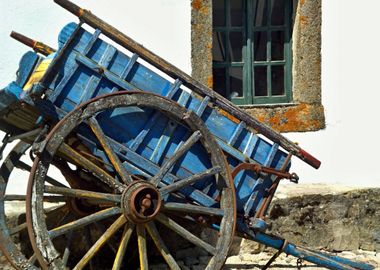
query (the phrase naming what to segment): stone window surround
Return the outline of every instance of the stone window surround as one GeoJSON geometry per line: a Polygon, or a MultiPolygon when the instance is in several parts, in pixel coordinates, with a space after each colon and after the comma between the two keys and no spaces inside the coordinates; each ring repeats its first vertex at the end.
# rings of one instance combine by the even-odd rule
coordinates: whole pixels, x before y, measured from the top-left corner
{"type": "MultiPolygon", "coordinates": [[[[293,56],[292,77],[293,83],[292,88],[293,102],[285,104],[249,105],[240,106],[254,117],[261,121],[266,123],[281,132],[293,132],[316,131],[325,128],[325,122],[324,109],[321,103],[321,0],[294,0],[295,14],[292,38],[292,52],[293,56]]],[[[191,0],[191,33],[192,49],[191,53],[192,57],[192,76],[212,88],[212,0],[191,0]]]]}

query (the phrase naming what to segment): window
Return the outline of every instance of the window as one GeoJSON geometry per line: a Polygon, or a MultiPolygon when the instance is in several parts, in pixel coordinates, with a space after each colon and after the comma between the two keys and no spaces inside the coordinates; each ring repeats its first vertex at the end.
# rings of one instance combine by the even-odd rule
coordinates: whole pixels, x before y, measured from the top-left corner
{"type": "Polygon", "coordinates": [[[213,89],[238,105],[254,104],[287,103],[292,101],[291,92],[291,71],[292,67],[291,58],[291,36],[292,0],[213,0],[213,89]]]}

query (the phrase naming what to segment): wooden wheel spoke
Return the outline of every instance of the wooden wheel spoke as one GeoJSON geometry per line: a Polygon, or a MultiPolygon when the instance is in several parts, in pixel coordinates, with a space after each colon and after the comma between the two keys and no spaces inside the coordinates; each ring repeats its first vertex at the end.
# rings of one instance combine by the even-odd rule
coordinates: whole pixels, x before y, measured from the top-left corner
{"type": "Polygon", "coordinates": [[[73,232],[72,230],[69,234],[65,249],[62,257],[62,261],[64,266],[66,266],[66,264],[67,264],[70,253],[70,248],[73,236],[73,232]]]}
{"type": "Polygon", "coordinates": [[[116,203],[120,203],[121,199],[121,195],[117,195],[108,193],[103,193],[84,190],[78,189],[65,188],[45,185],[45,191],[46,193],[55,194],[60,194],[69,197],[79,198],[90,199],[106,201],[114,202],[116,203]]]}
{"type": "Polygon", "coordinates": [[[25,222],[23,223],[22,223],[18,225],[15,227],[9,229],[9,233],[10,235],[14,235],[26,229],[27,227],[27,223],[25,222]]]}
{"type": "Polygon", "coordinates": [[[121,268],[123,260],[129,241],[134,229],[134,225],[130,223],[129,223],[125,225],[125,226],[122,238],[120,242],[119,246],[114,262],[112,270],[118,270],[121,268]]]}
{"type": "Polygon", "coordinates": [[[173,220],[163,214],[158,214],[157,219],[158,221],[184,238],[195,245],[204,249],[211,254],[214,255],[216,254],[216,248],[207,243],[190,232],[177,223],[173,220]]]}
{"type": "Polygon", "coordinates": [[[107,138],[95,117],[93,117],[89,119],[89,125],[105,151],[108,157],[112,164],[124,183],[127,184],[131,184],[133,180],[126,170],[125,168],[116,154],[109,143],[107,138]]]}
{"type": "Polygon", "coordinates": [[[202,136],[200,131],[195,131],[176,151],[162,166],[158,173],[151,179],[151,181],[156,187],[159,184],[164,176],[175,164],[202,136]]]}
{"type": "MultiPolygon", "coordinates": [[[[12,194],[8,194],[4,196],[4,201],[26,201],[26,195],[12,194]]],[[[44,201],[49,202],[65,202],[66,200],[67,199],[63,196],[45,196],[43,197],[44,201]]]]}
{"type": "Polygon", "coordinates": [[[32,265],[36,262],[37,258],[36,254],[34,252],[31,257],[28,259],[28,263],[30,263],[32,265]]]}
{"type": "Polygon", "coordinates": [[[168,186],[162,188],[160,191],[161,196],[164,196],[168,194],[176,191],[184,187],[195,183],[196,182],[213,175],[220,173],[221,169],[218,165],[201,173],[197,174],[191,176],[176,182],[168,186]]]}
{"type": "Polygon", "coordinates": [[[224,210],[219,208],[206,207],[197,205],[178,203],[168,202],[163,205],[163,210],[168,211],[179,212],[197,214],[203,215],[218,216],[223,216],[224,214],[224,210]]]}
{"type": "Polygon", "coordinates": [[[95,222],[112,216],[121,213],[121,209],[118,207],[112,207],[95,213],[79,219],[53,229],[49,231],[49,235],[52,239],[58,236],[68,233],[68,232],[76,229],[81,228],[87,225],[95,222]]]}
{"type": "Polygon", "coordinates": [[[151,222],[146,225],[146,228],[149,234],[153,240],[157,248],[161,254],[171,270],[179,270],[181,269],[171,254],[161,237],[158,231],[154,222],[151,222]]]}
{"type": "Polygon", "coordinates": [[[83,269],[87,264],[97,253],[100,249],[109,239],[112,236],[126,223],[126,219],[122,214],[103,234],[92,246],[87,252],[84,256],[77,264],[74,268],[76,270],[83,269]]]}
{"type": "MultiPolygon", "coordinates": [[[[84,231],[85,241],[85,248],[87,251],[90,250],[90,249],[94,243],[92,237],[91,232],[89,227],[86,227],[84,231]]],[[[88,264],[90,270],[94,270],[95,269],[94,265],[95,265],[97,261],[94,257],[94,259],[90,260],[88,264]]],[[[105,231],[104,229],[103,231],[105,231]]]]}
{"type": "Polygon", "coordinates": [[[69,206],[66,204],[62,204],[64,205],[60,205],[57,207],[58,206],[48,207],[44,208],[44,214],[45,216],[50,215],[54,216],[58,215],[62,213],[66,213],[69,212],[69,206]]]}
{"type": "Polygon", "coordinates": [[[148,270],[148,258],[147,254],[146,235],[146,231],[144,225],[137,225],[136,228],[138,244],[139,255],[140,265],[140,269],[143,270],[148,270]]]}
{"type": "Polygon", "coordinates": [[[62,143],[58,151],[68,157],[81,167],[86,169],[90,171],[96,175],[100,180],[109,186],[121,192],[124,190],[123,186],[117,183],[115,179],[104,170],[98,166],[89,159],[84,157],[71,147],[65,143],[62,143]]]}
{"type": "MultiPolygon", "coordinates": [[[[117,253],[117,249],[114,244],[115,243],[117,242],[117,238],[116,240],[115,236],[111,236],[111,238],[106,243],[107,245],[113,252],[115,254],[117,253]]],[[[94,227],[99,231],[101,232],[106,231],[106,225],[105,225],[101,222],[95,222],[93,227],[94,227]]]]}

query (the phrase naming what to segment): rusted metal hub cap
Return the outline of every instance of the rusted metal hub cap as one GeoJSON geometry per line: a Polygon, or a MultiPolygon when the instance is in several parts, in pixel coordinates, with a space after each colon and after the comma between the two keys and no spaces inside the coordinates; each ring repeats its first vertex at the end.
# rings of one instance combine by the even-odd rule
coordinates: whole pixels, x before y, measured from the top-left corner
{"type": "Polygon", "coordinates": [[[157,188],[148,182],[144,181],[138,181],[133,183],[123,192],[121,205],[124,214],[127,219],[135,223],[145,223],[151,221],[156,216],[160,209],[161,205],[161,199],[160,194],[157,188]]]}

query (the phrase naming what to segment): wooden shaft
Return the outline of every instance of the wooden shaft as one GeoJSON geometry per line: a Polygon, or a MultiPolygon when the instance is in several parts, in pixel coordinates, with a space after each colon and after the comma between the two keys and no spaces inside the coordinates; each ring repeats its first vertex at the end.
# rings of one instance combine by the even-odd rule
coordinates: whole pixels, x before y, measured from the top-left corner
{"type": "Polygon", "coordinates": [[[56,50],[45,44],[41,42],[37,41],[34,40],[26,36],[21,34],[14,31],[12,31],[10,35],[11,37],[29,47],[30,47],[35,51],[44,55],[47,56],[55,52],[56,50]]]}

